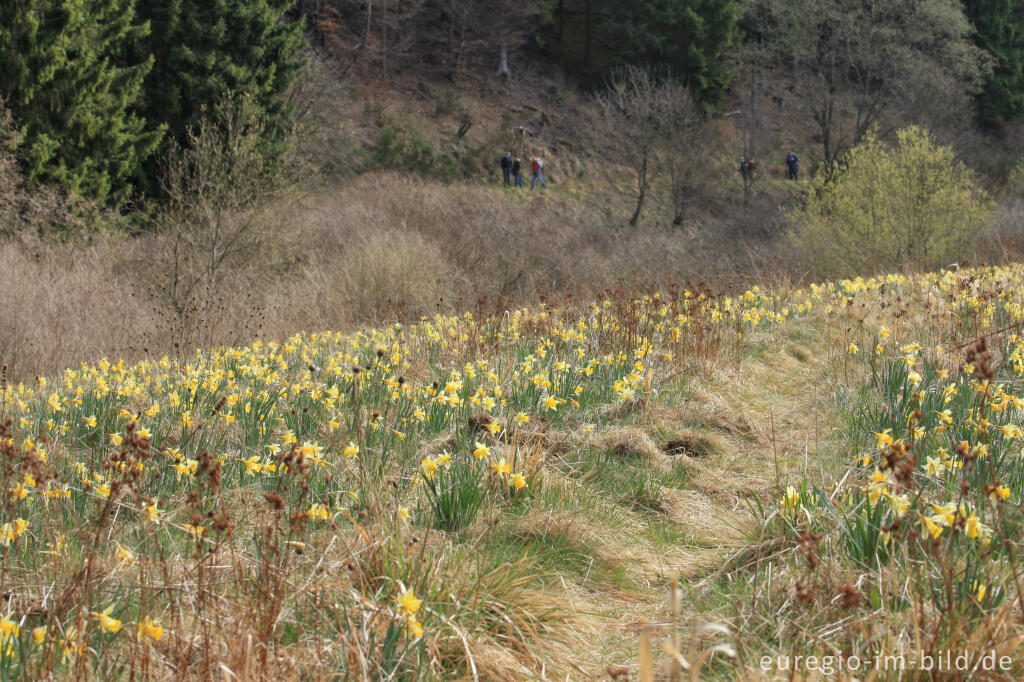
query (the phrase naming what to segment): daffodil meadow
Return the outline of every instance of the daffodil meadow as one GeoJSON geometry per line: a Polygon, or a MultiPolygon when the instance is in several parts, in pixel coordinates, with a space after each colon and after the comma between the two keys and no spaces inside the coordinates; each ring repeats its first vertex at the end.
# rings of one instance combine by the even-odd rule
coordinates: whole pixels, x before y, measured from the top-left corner
{"type": "MultiPolygon", "coordinates": [[[[796,650],[868,655],[886,647],[1020,650],[1021,495],[1024,491],[1024,266],[913,276],[898,275],[728,296],[682,289],[515,310],[496,316],[444,316],[347,335],[326,331],[133,363],[104,359],[27,383],[4,379],[0,407],[2,468],[0,674],[4,679],[78,678],[371,679],[590,679],[662,664],[670,677],[689,666],[679,638],[706,622],[723,623],[714,636],[729,641],[697,666],[724,679],[758,674],[758,656],[796,650]],[[831,407],[830,435],[801,452],[778,452],[774,416],[758,410],[772,431],[695,421],[689,414],[714,400],[715,373],[736,367],[737,384],[757,389],[746,369],[765,353],[786,352],[796,338],[817,360],[797,368],[831,407]],[[762,472],[727,500],[703,481],[757,452],[762,472]],[[740,530],[727,539],[725,522],[698,531],[698,494],[740,530]],[[673,578],[693,562],[675,550],[704,546],[711,562],[676,586],[673,578]],[[664,637],[670,654],[664,664],[637,655],[639,640],[664,637]],[[631,602],[646,620],[615,610],[631,602]]],[[[818,428],[796,420],[789,431],[818,428]]]]}

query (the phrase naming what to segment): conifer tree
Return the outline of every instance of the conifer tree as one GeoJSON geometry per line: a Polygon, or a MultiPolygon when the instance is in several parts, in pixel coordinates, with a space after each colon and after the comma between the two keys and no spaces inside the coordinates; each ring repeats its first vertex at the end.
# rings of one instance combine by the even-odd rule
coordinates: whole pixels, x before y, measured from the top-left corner
{"type": "Polygon", "coordinates": [[[155,58],[155,64],[146,81],[143,112],[151,127],[167,126],[167,141],[187,145],[188,132],[230,97],[247,97],[263,126],[265,151],[271,151],[291,126],[291,111],[284,97],[301,64],[298,54],[303,45],[301,21],[286,22],[285,14],[293,4],[290,0],[137,0],[139,17],[151,23],[151,33],[136,49],[155,58]]]}
{"type": "Polygon", "coordinates": [[[587,76],[603,78],[619,67],[634,66],[663,71],[681,80],[705,100],[716,101],[730,79],[728,52],[739,44],[739,21],[741,13],[737,0],[639,0],[635,3],[616,0],[556,0],[546,15],[549,34],[541,38],[548,49],[560,57],[565,66],[587,76]]]}
{"type": "Polygon", "coordinates": [[[612,61],[617,64],[632,64],[665,69],[669,73],[679,76],[687,85],[707,99],[716,100],[730,80],[726,53],[738,44],[740,10],[734,0],[646,0],[634,3],[615,3],[609,10],[608,20],[602,27],[605,43],[617,46],[612,61]]]}
{"type": "Polygon", "coordinates": [[[0,4],[0,88],[18,124],[26,185],[30,187],[43,183],[58,184],[70,192],[118,206],[131,195],[143,161],[154,152],[163,130],[158,126],[149,128],[132,110],[153,60],[144,58],[126,64],[124,57],[131,44],[143,38],[148,28],[135,22],[132,0],[8,0],[0,4]]]}
{"type": "Polygon", "coordinates": [[[1019,0],[964,0],[965,14],[976,30],[975,39],[977,45],[991,54],[995,61],[992,73],[986,78],[984,86],[976,99],[982,120],[991,123],[999,119],[1014,120],[1024,115],[1024,7],[1019,0]]]}

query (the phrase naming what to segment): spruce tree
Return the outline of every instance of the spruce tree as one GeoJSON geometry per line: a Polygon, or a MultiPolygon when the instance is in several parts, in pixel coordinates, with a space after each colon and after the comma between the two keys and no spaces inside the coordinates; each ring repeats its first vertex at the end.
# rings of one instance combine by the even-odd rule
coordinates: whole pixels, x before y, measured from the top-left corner
{"type": "Polygon", "coordinates": [[[557,0],[547,14],[548,32],[541,39],[548,49],[560,57],[564,65],[585,76],[603,79],[618,67],[630,65],[667,72],[681,80],[708,101],[717,100],[730,79],[728,52],[738,46],[740,10],[738,0],[639,0],[635,2],[616,0],[557,0]]]}
{"type": "Polygon", "coordinates": [[[975,40],[978,46],[990,53],[995,61],[994,67],[977,98],[980,117],[986,122],[992,123],[1000,119],[1012,120],[1024,116],[1024,7],[1019,0],[964,0],[965,13],[976,30],[975,40]]]}
{"type": "Polygon", "coordinates": [[[132,0],[7,0],[0,4],[0,88],[17,123],[22,140],[20,152],[25,168],[25,181],[29,187],[44,183],[58,184],[73,194],[89,197],[117,206],[122,204],[131,194],[143,161],[155,150],[162,132],[159,126],[146,130],[145,121],[131,111],[153,59],[143,59],[125,64],[125,52],[146,33],[147,26],[135,23],[132,0]]]}
{"type": "Polygon", "coordinates": [[[285,15],[294,3],[287,0],[138,0],[137,10],[140,17],[150,22],[151,34],[135,49],[155,57],[155,63],[145,83],[144,114],[151,127],[167,126],[167,142],[187,146],[188,130],[197,128],[202,117],[210,115],[230,97],[247,97],[263,127],[264,152],[273,151],[291,126],[292,113],[284,97],[302,63],[297,55],[304,45],[301,22],[287,22],[285,15]]]}
{"type": "Polygon", "coordinates": [[[609,10],[607,22],[602,26],[605,43],[617,46],[612,63],[640,65],[663,69],[680,78],[706,100],[717,100],[730,78],[727,62],[727,52],[738,44],[740,12],[735,0],[647,0],[634,3],[615,3],[609,10]]]}

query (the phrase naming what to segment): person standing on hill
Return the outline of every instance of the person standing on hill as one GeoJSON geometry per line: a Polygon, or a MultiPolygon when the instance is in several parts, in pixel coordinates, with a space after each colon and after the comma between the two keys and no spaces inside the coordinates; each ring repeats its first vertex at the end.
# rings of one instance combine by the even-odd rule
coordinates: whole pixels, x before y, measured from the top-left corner
{"type": "Polygon", "coordinates": [[[740,172],[743,179],[744,183],[749,183],[754,181],[757,168],[757,164],[756,160],[743,157],[740,163],[740,172]]]}
{"type": "Polygon", "coordinates": [[[516,157],[513,162],[511,168],[511,173],[514,179],[514,187],[525,187],[521,179],[521,161],[519,157],[516,157]]]}
{"type": "Polygon", "coordinates": [[[513,162],[511,152],[507,152],[505,156],[501,160],[501,167],[503,175],[504,185],[509,187],[511,184],[511,170],[513,162]]]}
{"type": "Polygon", "coordinates": [[[800,159],[792,149],[786,159],[787,172],[789,180],[797,180],[798,176],[800,159]]]}
{"type": "Polygon", "coordinates": [[[534,189],[535,182],[539,181],[544,188],[548,188],[543,177],[543,160],[538,157],[533,157],[531,161],[532,176],[531,177],[531,190],[534,189]]]}

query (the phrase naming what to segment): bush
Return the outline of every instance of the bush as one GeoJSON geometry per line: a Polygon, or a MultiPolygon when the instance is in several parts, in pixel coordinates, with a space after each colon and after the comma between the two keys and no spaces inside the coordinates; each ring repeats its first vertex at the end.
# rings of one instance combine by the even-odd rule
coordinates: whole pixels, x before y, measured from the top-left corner
{"type": "Polygon", "coordinates": [[[433,178],[450,180],[459,176],[458,162],[450,155],[435,149],[417,134],[392,125],[385,125],[381,129],[376,140],[372,157],[371,167],[383,169],[394,169],[433,178]]]}
{"type": "Polygon", "coordinates": [[[277,274],[291,267],[294,257],[280,220],[270,208],[286,206],[291,197],[290,187],[267,162],[261,148],[265,124],[248,99],[228,99],[212,115],[202,118],[196,128],[189,131],[187,148],[174,150],[165,161],[161,180],[167,200],[155,223],[159,229],[152,250],[136,263],[141,279],[148,279],[154,295],[172,312],[172,336],[184,347],[213,344],[211,323],[224,318],[223,305],[229,290],[246,292],[248,300],[258,300],[277,274]]]}
{"type": "Polygon", "coordinates": [[[975,183],[971,171],[955,160],[952,148],[936,145],[928,131],[913,126],[897,132],[897,146],[891,147],[871,135],[849,153],[843,168],[830,180],[820,180],[811,190],[803,207],[791,214],[793,241],[811,271],[818,275],[859,274],[897,269],[909,265],[933,269],[964,258],[973,242],[982,237],[988,212],[986,195],[975,183]]]}

